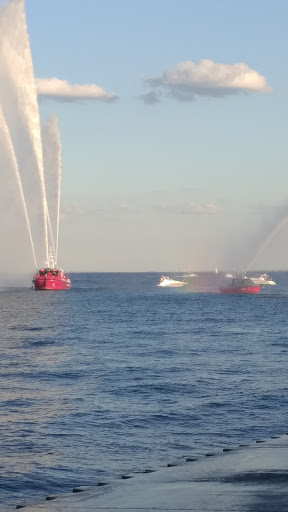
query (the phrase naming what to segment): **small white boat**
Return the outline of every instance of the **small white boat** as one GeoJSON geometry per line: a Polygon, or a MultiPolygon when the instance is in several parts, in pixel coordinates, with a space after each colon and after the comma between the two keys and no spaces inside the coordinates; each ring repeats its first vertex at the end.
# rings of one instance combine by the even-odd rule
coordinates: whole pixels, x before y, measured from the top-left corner
{"type": "Polygon", "coordinates": [[[254,282],[254,284],[265,285],[276,285],[276,282],[271,279],[268,275],[264,273],[265,274],[260,274],[254,277],[249,278],[254,282]]]}
{"type": "Polygon", "coordinates": [[[156,285],[159,287],[181,287],[187,284],[187,281],[180,281],[174,280],[167,276],[161,276],[159,283],[156,285]]]}
{"type": "Polygon", "coordinates": [[[199,277],[197,273],[196,275],[193,271],[192,273],[190,266],[188,269],[188,272],[184,274],[183,273],[183,277],[188,277],[190,278],[199,277]]]}
{"type": "Polygon", "coordinates": [[[227,278],[233,278],[233,275],[230,273],[228,273],[224,276],[227,278]]]}

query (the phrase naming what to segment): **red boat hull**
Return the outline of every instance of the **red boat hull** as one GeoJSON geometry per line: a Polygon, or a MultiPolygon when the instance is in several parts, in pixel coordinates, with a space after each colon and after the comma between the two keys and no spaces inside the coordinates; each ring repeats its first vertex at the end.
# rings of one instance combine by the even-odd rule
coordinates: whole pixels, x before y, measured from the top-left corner
{"type": "Polygon", "coordinates": [[[244,286],[246,287],[242,287],[236,288],[238,287],[231,288],[233,287],[227,288],[222,288],[220,289],[220,293],[225,294],[255,294],[259,293],[262,288],[262,286],[244,286]]]}
{"type": "Polygon", "coordinates": [[[39,273],[35,275],[32,282],[34,286],[35,290],[64,290],[71,289],[71,281],[68,275],[69,274],[65,275],[63,271],[53,270],[55,271],[49,271],[44,274],[39,273]]]}

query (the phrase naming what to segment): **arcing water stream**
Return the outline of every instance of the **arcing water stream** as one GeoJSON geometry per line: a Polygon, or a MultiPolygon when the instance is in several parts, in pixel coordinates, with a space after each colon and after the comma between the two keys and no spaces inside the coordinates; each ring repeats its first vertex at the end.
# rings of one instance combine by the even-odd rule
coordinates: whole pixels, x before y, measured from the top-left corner
{"type": "Polygon", "coordinates": [[[10,135],[9,130],[2,111],[1,106],[0,107],[0,139],[3,144],[2,150],[6,150],[9,163],[15,174],[15,175],[19,189],[19,192],[23,207],[28,231],[31,244],[35,268],[36,270],[37,266],[34,245],[32,236],[28,214],[20,176],[19,169],[13,146],[10,135]]]}
{"type": "Polygon", "coordinates": [[[247,267],[245,272],[249,270],[260,255],[263,251],[271,242],[275,236],[282,228],[287,222],[288,220],[288,215],[285,215],[277,224],[271,233],[269,233],[260,247],[255,255],[249,263],[247,267]]]}
{"type": "Polygon", "coordinates": [[[61,161],[61,144],[59,126],[57,117],[53,115],[42,129],[43,158],[45,171],[45,185],[48,208],[50,215],[51,227],[53,239],[55,242],[55,256],[57,262],[58,260],[59,225],[60,207],[61,175],[62,162],[61,161]]]}
{"type": "Polygon", "coordinates": [[[24,7],[24,0],[12,0],[0,10],[0,131],[1,143],[4,148],[6,166],[9,160],[9,172],[14,173],[17,179],[18,189],[15,194],[19,193],[28,230],[35,266],[38,260],[42,266],[48,259],[48,245],[53,248],[55,262],[57,259],[59,222],[60,189],[61,177],[61,149],[60,138],[57,121],[53,118],[45,132],[44,139],[46,168],[44,177],[44,168],[39,110],[34,72],[24,7]],[[49,206],[46,197],[46,185],[49,190],[49,206]],[[51,226],[50,215],[53,220],[51,226]],[[51,152],[50,158],[46,156],[51,152]],[[56,247],[53,240],[56,239],[56,247]],[[55,190],[51,192],[54,185],[55,190]],[[56,200],[51,199],[56,196],[56,200]]]}

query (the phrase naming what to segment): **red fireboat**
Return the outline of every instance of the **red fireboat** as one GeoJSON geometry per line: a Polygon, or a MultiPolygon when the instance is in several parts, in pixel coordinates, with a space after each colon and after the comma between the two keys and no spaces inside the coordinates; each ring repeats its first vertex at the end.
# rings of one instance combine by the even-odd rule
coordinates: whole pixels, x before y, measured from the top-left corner
{"type": "Polygon", "coordinates": [[[232,281],[231,286],[223,288],[220,288],[220,293],[225,294],[255,294],[259,293],[262,288],[262,285],[258,285],[256,284],[250,279],[246,277],[240,277],[236,278],[233,278],[232,281]]]}
{"type": "Polygon", "coordinates": [[[49,256],[49,260],[47,266],[40,269],[34,276],[32,282],[35,290],[64,290],[71,289],[71,281],[69,277],[69,274],[65,274],[63,270],[58,269],[53,257],[49,256]]]}

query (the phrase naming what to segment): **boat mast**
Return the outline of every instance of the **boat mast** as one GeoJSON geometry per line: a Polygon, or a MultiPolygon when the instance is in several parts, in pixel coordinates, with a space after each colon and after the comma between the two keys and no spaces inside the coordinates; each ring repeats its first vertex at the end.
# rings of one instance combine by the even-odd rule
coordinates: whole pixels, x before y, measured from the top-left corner
{"type": "Polygon", "coordinates": [[[47,262],[46,263],[47,267],[53,269],[53,268],[57,268],[57,265],[54,253],[50,247],[50,249],[47,262]]]}

